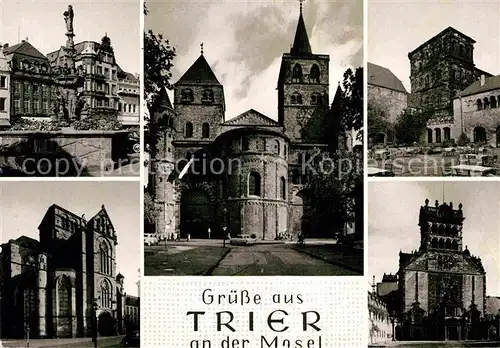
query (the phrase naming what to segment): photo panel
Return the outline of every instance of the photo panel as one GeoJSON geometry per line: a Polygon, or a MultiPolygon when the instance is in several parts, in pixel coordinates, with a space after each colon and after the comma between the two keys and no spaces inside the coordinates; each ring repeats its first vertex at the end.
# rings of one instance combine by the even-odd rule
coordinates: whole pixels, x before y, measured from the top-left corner
{"type": "Polygon", "coordinates": [[[438,347],[446,345],[456,347],[497,347],[500,340],[498,328],[500,309],[499,291],[500,279],[500,236],[498,229],[500,218],[500,201],[497,195],[490,194],[500,189],[500,181],[410,181],[398,182],[378,181],[369,183],[368,266],[366,282],[371,286],[368,297],[369,324],[369,337],[371,346],[385,345],[407,347],[420,347],[425,341],[425,347],[438,347]]]}
{"type": "Polygon", "coordinates": [[[4,182],[0,183],[0,272],[1,280],[0,315],[1,347],[102,347],[139,346],[140,308],[140,266],[141,186],[139,182],[87,182],[66,181],[4,182]]]}
{"type": "Polygon", "coordinates": [[[0,21],[1,42],[0,53],[0,177],[66,177],[139,176],[142,169],[140,162],[140,88],[139,75],[141,71],[140,58],[140,0],[97,2],[77,0],[71,2],[55,1],[36,2],[3,0],[0,21]]]}
{"type": "Polygon", "coordinates": [[[285,275],[306,276],[363,275],[363,165],[362,150],[363,93],[363,2],[241,2],[151,1],[145,4],[144,66],[146,100],[148,107],[145,138],[148,146],[149,172],[145,195],[144,272],[146,276],[213,275],[285,275]],[[170,21],[163,20],[168,13],[170,21]]]}
{"type": "Polygon", "coordinates": [[[483,176],[498,176],[498,149],[500,142],[500,3],[496,1],[381,1],[369,0],[367,9],[369,38],[367,43],[368,95],[368,176],[447,176],[460,177],[483,176]]]}

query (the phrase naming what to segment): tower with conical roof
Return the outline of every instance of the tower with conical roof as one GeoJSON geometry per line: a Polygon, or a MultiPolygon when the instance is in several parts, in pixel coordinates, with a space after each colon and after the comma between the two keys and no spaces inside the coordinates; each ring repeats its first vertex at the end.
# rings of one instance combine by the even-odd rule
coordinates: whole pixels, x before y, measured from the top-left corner
{"type": "Polygon", "coordinates": [[[278,122],[284,127],[286,135],[294,142],[310,142],[311,136],[318,135],[315,129],[322,122],[329,100],[328,90],[329,86],[329,56],[314,54],[311,48],[303,15],[301,2],[298,22],[294,40],[290,52],[283,54],[278,81],[278,122]]]}
{"type": "Polygon", "coordinates": [[[174,161],[173,140],[175,136],[175,132],[174,123],[176,119],[176,115],[165,88],[161,88],[159,102],[156,112],[152,115],[154,121],[153,124],[156,127],[157,141],[155,148],[155,161],[152,163],[154,175],[151,176],[150,186],[154,190],[153,195],[158,212],[155,225],[155,232],[160,239],[168,238],[174,231],[174,190],[172,181],[170,178],[174,171],[174,161]]]}
{"type": "Polygon", "coordinates": [[[177,140],[185,141],[186,145],[213,140],[218,132],[219,125],[224,121],[225,104],[223,86],[218,80],[204,56],[203,46],[199,57],[177,82],[174,85],[174,100],[175,110],[178,116],[178,124],[176,124],[177,134],[177,140]]]}

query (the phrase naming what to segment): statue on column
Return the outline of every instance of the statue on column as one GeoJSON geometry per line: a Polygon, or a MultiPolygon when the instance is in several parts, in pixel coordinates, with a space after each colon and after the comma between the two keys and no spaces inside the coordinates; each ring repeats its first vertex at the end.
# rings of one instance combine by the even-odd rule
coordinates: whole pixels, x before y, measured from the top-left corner
{"type": "Polygon", "coordinates": [[[73,33],[73,22],[74,14],[73,10],[72,5],[68,5],[68,10],[63,13],[66,24],[67,32],[69,33],[73,33]]]}

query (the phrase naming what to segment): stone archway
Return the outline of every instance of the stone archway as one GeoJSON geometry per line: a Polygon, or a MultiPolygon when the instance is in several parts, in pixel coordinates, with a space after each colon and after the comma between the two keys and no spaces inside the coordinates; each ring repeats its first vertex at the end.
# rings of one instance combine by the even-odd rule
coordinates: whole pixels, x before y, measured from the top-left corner
{"type": "Polygon", "coordinates": [[[202,190],[196,189],[192,189],[190,190],[184,191],[181,197],[180,210],[180,229],[181,237],[185,238],[189,233],[191,238],[208,238],[208,228],[215,232],[214,225],[214,210],[209,195],[202,190]]]}
{"type": "Polygon", "coordinates": [[[387,141],[387,136],[386,134],[381,132],[381,133],[376,134],[373,140],[373,144],[376,145],[385,145],[387,141]]]}
{"type": "Polygon", "coordinates": [[[290,230],[293,235],[297,236],[302,233],[304,229],[310,233],[310,224],[311,196],[310,191],[305,190],[301,190],[294,195],[291,206],[290,226],[290,230]]]}
{"type": "Polygon", "coordinates": [[[473,137],[474,143],[482,143],[487,141],[486,132],[485,128],[481,126],[476,126],[474,129],[473,137]]]}
{"type": "Polygon", "coordinates": [[[100,336],[113,336],[115,333],[114,321],[111,313],[107,311],[103,311],[98,317],[98,331],[100,336]]]}

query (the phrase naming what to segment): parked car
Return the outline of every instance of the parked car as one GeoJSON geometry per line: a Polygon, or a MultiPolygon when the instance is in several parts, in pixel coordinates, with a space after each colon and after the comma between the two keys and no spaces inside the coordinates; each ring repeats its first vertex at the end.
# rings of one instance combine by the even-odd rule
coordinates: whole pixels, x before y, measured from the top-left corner
{"type": "Polygon", "coordinates": [[[144,233],[144,244],[149,246],[154,245],[158,243],[158,239],[155,235],[155,234],[150,233],[146,233],[145,235],[144,233]]]}
{"type": "Polygon", "coordinates": [[[128,134],[127,139],[127,144],[126,146],[128,150],[128,153],[139,153],[141,149],[140,146],[140,137],[138,133],[138,132],[133,131],[128,134]]]}
{"type": "Polygon", "coordinates": [[[232,237],[230,241],[230,244],[235,245],[251,245],[255,244],[256,240],[255,238],[252,238],[252,236],[248,234],[239,234],[235,237],[232,237]]]}

